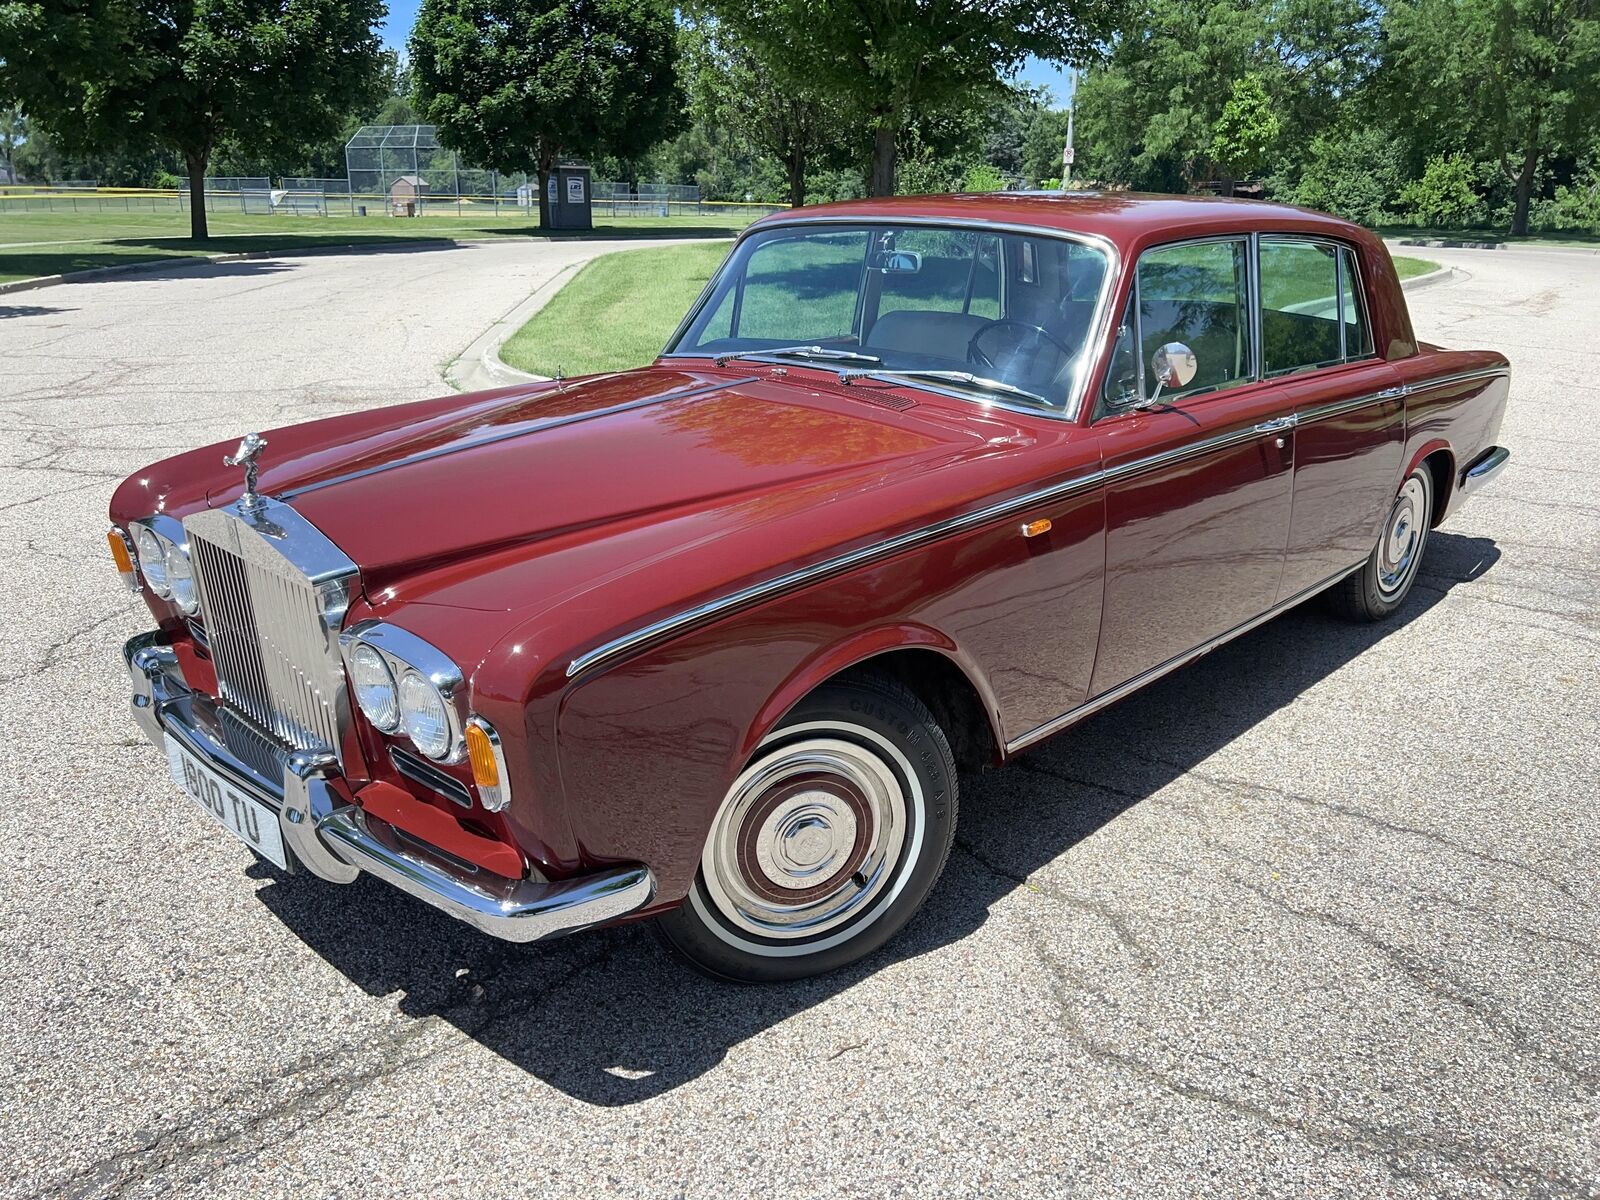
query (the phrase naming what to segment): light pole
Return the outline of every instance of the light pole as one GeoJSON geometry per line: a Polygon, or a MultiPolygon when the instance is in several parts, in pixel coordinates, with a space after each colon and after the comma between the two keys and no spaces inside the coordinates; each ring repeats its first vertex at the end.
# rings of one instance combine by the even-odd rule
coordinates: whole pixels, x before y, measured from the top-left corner
{"type": "Polygon", "coordinates": [[[1063,168],[1061,186],[1061,190],[1066,191],[1070,185],[1071,171],[1075,156],[1074,139],[1075,97],[1077,73],[1075,68],[1069,68],[1068,78],[1070,82],[1067,135],[1062,158],[1063,168]]]}

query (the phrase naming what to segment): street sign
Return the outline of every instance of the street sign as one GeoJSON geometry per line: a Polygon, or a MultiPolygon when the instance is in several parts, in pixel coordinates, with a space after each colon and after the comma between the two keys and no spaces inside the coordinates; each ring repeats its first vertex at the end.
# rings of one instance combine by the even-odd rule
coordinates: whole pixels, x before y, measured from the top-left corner
{"type": "Polygon", "coordinates": [[[1075,157],[1075,149],[1070,145],[1064,148],[1063,157],[1063,161],[1064,165],[1070,166],[1074,163],[1075,157]]]}

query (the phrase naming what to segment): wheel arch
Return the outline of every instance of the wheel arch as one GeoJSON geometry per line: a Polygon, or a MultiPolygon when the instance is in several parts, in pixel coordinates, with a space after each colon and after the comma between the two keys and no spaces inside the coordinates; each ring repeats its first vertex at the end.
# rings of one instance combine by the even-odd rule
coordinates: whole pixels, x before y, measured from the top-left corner
{"type": "Polygon", "coordinates": [[[861,632],[810,657],[777,688],[752,723],[742,750],[745,761],[800,701],[826,683],[858,673],[877,673],[901,682],[927,706],[944,732],[961,770],[975,770],[1000,760],[1003,741],[998,705],[985,677],[948,636],[924,625],[897,625],[861,632]]]}
{"type": "Polygon", "coordinates": [[[1415,452],[1402,475],[1402,480],[1420,466],[1427,466],[1432,477],[1433,485],[1432,511],[1430,515],[1430,528],[1436,528],[1442,521],[1448,510],[1454,491],[1456,464],[1455,454],[1449,444],[1442,439],[1434,439],[1424,445],[1415,452]]]}

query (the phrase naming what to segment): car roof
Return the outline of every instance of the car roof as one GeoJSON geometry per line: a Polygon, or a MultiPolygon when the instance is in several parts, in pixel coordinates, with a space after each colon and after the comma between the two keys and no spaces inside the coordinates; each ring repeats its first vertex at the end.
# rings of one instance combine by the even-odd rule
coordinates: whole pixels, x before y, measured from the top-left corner
{"type": "Polygon", "coordinates": [[[753,228],[817,218],[917,219],[999,223],[1101,236],[1126,253],[1156,242],[1239,231],[1275,231],[1316,233],[1352,240],[1366,240],[1370,235],[1360,227],[1324,213],[1271,202],[1200,195],[1170,195],[1115,191],[1043,191],[883,197],[796,208],[761,219],[753,228]]]}

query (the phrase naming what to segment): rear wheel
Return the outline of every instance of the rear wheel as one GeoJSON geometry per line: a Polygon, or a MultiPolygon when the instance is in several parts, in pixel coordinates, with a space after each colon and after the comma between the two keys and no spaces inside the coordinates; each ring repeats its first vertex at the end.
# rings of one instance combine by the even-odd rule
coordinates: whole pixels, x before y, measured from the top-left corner
{"type": "Polygon", "coordinates": [[[1407,476],[1395,498],[1377,545],[1364,566],[1330,590],[1329,597],[1334,609],[1350,619],[1371,622],[1387,618],[1402,606],[1416,580],[1426,545],[1433,512],[1433,476],[1427,465],[1423,463],[1407,476]]]}
{"type": "Polygon", "coordinates": [[[711,825],[694,885],[684,906],[658,919],[665,939],[703,970],[718,976],[747,981],[786,981],[836,969],[877,949],[905,925],[941,874],[953,840],[957,805],[956,770],[948,742],[926,707],[904,686],[886,679],[867,676],[828,683],[807,698],[762,745],[725,797],[711,825]]]}

